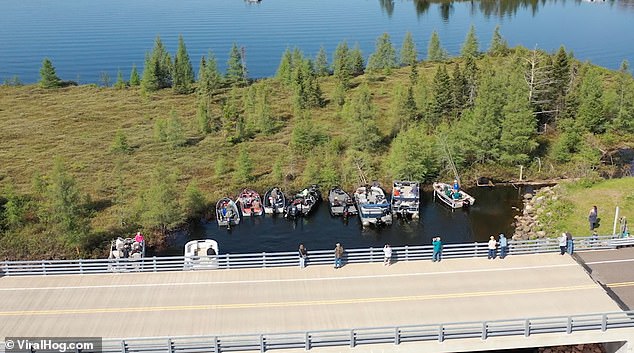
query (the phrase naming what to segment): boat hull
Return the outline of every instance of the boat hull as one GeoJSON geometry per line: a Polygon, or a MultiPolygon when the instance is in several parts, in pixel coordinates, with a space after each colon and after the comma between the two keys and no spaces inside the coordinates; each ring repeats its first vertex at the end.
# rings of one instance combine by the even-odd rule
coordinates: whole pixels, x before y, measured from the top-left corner
{"type": "Polygon", "coordinates": [[[355,191],[354,196],[357,206],[359,218],[363,226],[366,227],[373,225],[377,226],[386,225],[391,225],[393,219],[389,204],[386,199],[384,191],[379,186],[373,186],[371,187],[360,187],[355,191]]]}
{"type": "Polygon", "coordinates": [[[224,198],[219,200],[216,206],[216,210],[217,222],[219,226],[224,227],[228,227],[240,224],[240,215],[237,206],[234,201],[228,198],[224,198]]]}
{"type": "Polygon", "coordinates": [[[420,191],[418,182],[406,181],[394,181],[392,191],[391,207],[393,215],[397,217],[417,219],[419,218],[420,202],[420,191]]]}
{"type": "Polygon", "coordinates": [[[434,194],[434,198],[440,200],[444,204],[453,209],[467,208],[471,206],[475,203],[475,198],[474,198],[465,192],[461,190],[459,192],[460,196],[461,197],[457,199],[452,196],[452,186],[445,183],[435,182],[433,184],[434,194]]]}

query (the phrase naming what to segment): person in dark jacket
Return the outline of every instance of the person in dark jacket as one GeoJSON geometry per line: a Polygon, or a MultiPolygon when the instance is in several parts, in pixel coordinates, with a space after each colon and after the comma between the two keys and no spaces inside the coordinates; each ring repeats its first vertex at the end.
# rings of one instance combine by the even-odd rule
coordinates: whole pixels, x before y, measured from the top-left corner
{"type": "Polygon", "coordinates": [[[304,245],[305,244],[301,244],[300,243],[298,252],[299,256],[299,260],[300,268],[305,268],[306,264],[307,254],[307,250],[304,245]]]}
{"type": "Polygon", "coordinates": [[[340,243],[336,243],[336,248],[335,246],[334,253],[335,261],[334,268],[337,269],[342,267],[342,260],[344,252],[344,248],[343,247],[340,243]]]}
{"type": "Polygon", "coordinates": [[[435,237],[432,242],[433,248],[433,256],[432,261],[435,262],[437,261],[440,262],[442,257],[442,242],[440,237],[435,237]]]}

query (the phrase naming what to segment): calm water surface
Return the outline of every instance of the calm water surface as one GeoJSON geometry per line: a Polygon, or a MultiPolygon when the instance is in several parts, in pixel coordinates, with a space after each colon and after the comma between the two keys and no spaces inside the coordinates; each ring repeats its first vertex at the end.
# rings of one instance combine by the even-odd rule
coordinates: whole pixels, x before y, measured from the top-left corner
{"type": "Polygon", "coordinates": [[[431,31],[438,30],[443,46],[456,55],[470,25],[475,24],[483,49],[487,47],[494,27],[500,23],[504,35],[510,44],[554,50],[562,44],[573,51],[578,58],[616,69],[624,58],[634,63],[634,0],[618,0],[592,3],[578,0],[488,0],[468,2],[435,2],[420,0],[266,0],[254,4],[236,0],[1,0],[0,8],[0,81],[16,75],[24,82],[37,82],[42,58],[51,57],[60,77],[82,83],[100,82],[100,72],[107,72],[114,81],[119,68],[127,79],[132,65],[142,66],[145,53],[151,49],[156,35],[160,35],[170,51],[174,54],[179,33],[184,36],[194,67],[209,49],[215,53],[223,69],[232,42],[245,47],[247,64],[251,77],[273,76],[284,48],[296,46],[312,57],[322,44],[331,55],[339,41],[346,39],[351,45],[357,41],[367,57],[373,50],[375,39],[383,32],[390,33],[395,44],[399,47],[406,31],[412,32],[423,57],[431,31]]]}
{"type": "Polygon", "coordinates": [[[218,227],[216,222],[191,225],[188,232],[182,232],[172,239],[169,249],[160,255],[182,255],[185,242],[193,239],[210,238],[218,241],[221,253],[271,252],[280,251],[295,251],[301,241],[310,249],[333,249],[336,242],[341,242],[346,248],[381,247],[387,242],[394,246],[411,245],[426,245],[431,243],[432,237],[439,235],[447,243],[486,241],[490,235],[497,235],[502,232],[508,235],[512,234],[512,223],[521,205],[521,195],[532,190],[497,186],[493,188],[475,188],[467,190],[477,200],[471,209],[452,211],[439,202],[434,201],[431,193],[422,193],[421,218],[415,221],[396,220],[392,226],[378,229],[374,228],[362,229],[358,217],[352,217],[348,221],[330,216],[327,203],[320,204],[317,211],[306,218],[293,221],[281,217],[263,216],[243,219],[240,225],[229,230],[218,227]]]}

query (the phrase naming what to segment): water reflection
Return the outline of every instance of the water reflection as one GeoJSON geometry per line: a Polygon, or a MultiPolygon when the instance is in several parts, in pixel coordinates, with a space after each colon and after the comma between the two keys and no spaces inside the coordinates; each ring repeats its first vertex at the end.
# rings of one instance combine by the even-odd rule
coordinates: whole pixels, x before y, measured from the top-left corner
{"type": "MultiPolygon", "coordinates": [[[[560,3],[572,2],[578,4],[584,2],[595,2],[610,6],[616,4],[620,8],[628,10],[634,10],[634,0],[481,0],[477,1],[469,0],[412,0],[417,15],[419,16],[427,13],[431,7],[432,4],[438,7],[440,15],[443,21],[447,22],[454,11],[453,2],[470,3],[470,12],[472,15],[483,14],[486,18],[495,17],[502,18],[515,16],[521,10],[529,9],[534,17],[537,13],[540,6],[544,6],[550,3],[562,2],[560,3]]],[[[385,12],[391,17],[394,11],[394,1],[386,0],[379,0],[381,8],[385,12]]]]}

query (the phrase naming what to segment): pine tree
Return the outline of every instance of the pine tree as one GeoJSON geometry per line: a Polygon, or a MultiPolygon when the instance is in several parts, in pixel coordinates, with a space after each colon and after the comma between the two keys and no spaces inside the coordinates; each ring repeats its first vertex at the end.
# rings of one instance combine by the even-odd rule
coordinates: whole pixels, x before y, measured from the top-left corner
{"type": "Polygon", "coordinates": [[[120,69],[119,68],[117,75],[117,80],[115,83],[114,87],[117,89],[122,89],[126,88],[127,85],[123,78],[123,75],[120,69]]]}
{"type": "Polygon", "coordinates": [[[479,48],[479,44],[478,39],[475,32],[475,26],[471,25],[470,29],[466,37],[461,49],[461,55],[463,58],[472,57],[478,57],[480,53],[479,48]]]}
{"type": "Polygon", "coordinates": [[[558,51],[553,60],[552,67],[552,85],[551,83],[552,92],[551,90],[552,98],[550,98],[554,104],[554,107],[557,112],[556,116],[566,115],[565,108],[566,110],[566,97],[568,93],[571,79],[571,67],[565,47],[561,46],[558,51]]]}
{"type": "Polygon", "coordinates": [[[236,162],[236,180],[241,183],[247,183],[251,181],[253,177],[253,163],[246,148],[244,146],[239,149],[238,156],[236,162]]]}
{"type": "Polygon", "coordinates": [[[205,214],[207,207],[207,202],[204,195],[200,190],[195,182],[191,182],[185,189],[183,207],[183,212],[188,219],[200,219],[205,214]]]}
{"type": "Polygon", "coordinates": [[[377,71],[382,70],[385,75],[389,75],[393,69],[397,67],[397,62],[396,51],[392,44],[388,33],[383,33],[378,39],[377,37],[375,52],[370,57],[368,61],[368,71],[377,71]]]}
{"type": "Polygon", "coordinates": [[[317,76],[322,77],[330,75],[330,73],[327,54],[325,48],[321,46],[315,58],[315,71],[317,75],[317,76]]]}
{"type": "Polygon", "coordinates": [[[350,142],[351,148],[361,151],[372,151],[380,144],[382,137],[376,123],[376,108],[372,102],[371,94],[367,85],[363,85],[351,101],[345,103],[343,109],[342,114],[350,125],[350,142]]]}
{"type": "Polygon", "coordinates": [[[257,118],[257,124],[258,130],[266,135],[272,134],[277,128],[277,124],[273,116],[271,109],[269,95],[270,97],[270,88],[265,84],[260,85],[256,92],[256,96],[255,115],[257,118]]]}
{"type": "Polygon", "coordinates": [[[247,70],[243,62],[243,56],[241,52],[236,43],[235,42],[232,46],[227,64],[226,79],[229,84],[241,86],[247,84],[247,70]]]}
{"type": "Polygon", "coordinates": [[[203,82],[199,82],[199,88],[201,85],[205,87],[201,93],[205,93],[207,98],[211,98],[222,86],[223,82],[222,76],[218,69],[217,65],[217,61],[214,54],[210,51],[206,58],[204,80],[203,82]]]}
{"type": "Polygon", "coordinates": [[[140,198],[137,203],[138,205],[139,220],[143,228],[158,230],[165,237],[169,230],[174,228],[185,220],[179,200],[179,194],[176,187],[177,175],[169,172],[163,165],[156,167],[153,172],[147,188],[140,194],[140,198]]]}
{"type": "Polygon", "coordinates": [[[583,79],[580,89],[580,102],[577,119],[580,126],[586,130],[596,134],[604,132],[606,128],[606,120],[604,112],[603,99],[603,89],[601,81],[596,69],[590,68],[583,79]]]}
{"type": "Polygon", "coordinates": [[[361,50],[359,44],[357,42],[354,47],[350,52],[349,57],[349,67],[351,72],[353,76],[358,76],[363,74],[365,69],[365,64],[361,50]]]}
{"type": "Polygon", "coordinates": [[[453,105],[453,98],[452,83],[446,69],[445,64],[437,68],[432,85],[432,93],[431,110],[432,118],[430,122],[432,126],[437,124],[447,117],[451,116],[453,105]]]}
{"type": "Polygon", "coordinates": [[[56,74],[55,68],[49,58],[45,58],[42,63],[42,66],[40,70],[40,79],[39,83],[40,87],[45,88],[57,88],[61,86],[61,82],[60,78],[56,74]]]}
{"type": "Polygon", "coordinates": [[[440,62],[444,61],[448,58],[448,54],[444,48],[442,48],[438,34],[436,31],[433,31],[428,45],[427,56],[428,61],[436,62],[440,62]]]}
{"type": "Polygon", "coordinates": [[[411,66],[417,64],[417,51],[415,43],[412,36],[411,32],[407,32],[404,38],[401,49],[400,54],[400,61],[401,65],[411,66]]]}
{"type": "Polygon", "coordinates": [[[203,134],[208,134],[213,130],[211,124],[211,118],[207,108],[207,104],[203,101],[199,101],[197,113],[197,120],[199,131],[203,134]]]}
{"type": "Polygon", "coordinates": [[[178,49],[174,60],[173,77],[173,88],[176,93],[181,94],[187,94],[192,92],[192,85],[194,82],[194,73],[190,59],[186,49],[183,37],[180,34],[178,42],[178,49]]]}
{"type": "Polygon", "coordinates": [[[465,107],[472,107],[475,102],[476,97],[478,88],[479,72],[475,59],[471,56],[468,56],[465,61],[465,68],[463,72],[464,78],[466,82],[466,96],[465,107]]]}
{"type": "Polygon", "coordinates": [[[437,159],[437,151],[435,137],[426,134],[424,129],[420,126],[414,126],[398,134],[398,135],[392,142],[387,160],[387,163],[392,179],[430,181],[439,173],[439,163],[437,159]]]}
{"type": "Polygon", "coordinates": [[[230,93],[228,99],[224,102],[223,107],[222,126],[224,135],[229,142],[235,143],[239,142],[244,138],[245,134],[244,118],[240,112],[237,90],[234,88],[230,93]]]}
{"type": "Polygon", "coordinates": [[[501,26],[497,25],[494,31],[489,49],[488,54],[492,56],[505,56],[509,50],[507,41],[504,39],[500,33],[500,27],[501,26]]]}
{"type": "Polygon", "coordinates": [[[333,100],[337,107],[343,107],[345,103],[347,88],[344,84],[340,82],[336,82],[333,92],[332,97],[333,95],[333,100]]]}
{"type": "Polygon", "coordinates": [[[466,102],[468,98],[468,91],[467,82],[461,71],[459,64],[455,62],[452,78],[452,88],[453,116],[457,118],[465,107],[466,102]]]}
{"type": "Polygon", "coordinates": [[[352,71],[350,67],[350,51],[347,43],[345,41],[340,43],[339,43],[333,55],[333,73],[335,78],[337,82],[342,84],[345,90],[347,90],[352,76],[352,71]]]}
{"type": "Polygon", "coordinates": [[[140,84],[140,79],[136,65],[137,64],[133,64],[130,76],[129,82],[130,86],[139,86],[140,84]]]}
{"type": "Polygon", "coordinates": [[[170,147],[174,148],[186,145],[186,141],[183,125],[181,121],[175,111],[171,111],[169,120],[167,120],[166,129],[166,141],[170,143],[170,147]]]}
{"type": "Polygon", "coordinates": [[[413,94],[413,90],[411,86],[405,89],[400,85],[395,85],[392,96],[391,112],[392,118],[392,135],[396,136],[400,131],[404,130],[412,124],[417,119],[417,109],[413,94]]]}
{"type": "Polygon", "coordinates": [[[276,74],[276,78],[285,84],[290,85],[292,77],[293,71],[293,60],[291,52],[289,48],[287,48],[283,54],[279,65],[276,74]]]}
{"type": "Polygon", "coordinates": [[[146,54],[146,58],[141,83],[141,87],[144,92],[153,92],[163,88],[170,87],[172,83],[172,75],[171,77],[172,67],[171,58],[169,54],[166,50],[159,36],[157,36],[153,50],[150,54],[146,54]]]}
{"type": "Polygon", "coordinates": [[[634,81],[629,71],[629,64],[627,60],[624,60],[621,64],[618,75],[616,90],[616,113],[611,128],[613,130],[620,133],[629,133],[634,132],[634,81]]]}
{"type": "Polygon", "coordinates": [[[503,113],[500,142],[501,153],[500,160],[510,166],[518,165],[525,165],[530,162],[532,153],[538,145],[535,138],[537,130],[537,124],[531,108],[527,93],[528,88],[525,84],[523,75],[516,73],[510,76],[507,102],[504,108],[503,113]]]}
{"type": "Polygon", "coordinates": [[[117,130],[115,137],[111,146],[111,151],[117,153],[128,153],[132,150],[128,142],[127,136],[125,134],[122,130],[117,130]]]}

